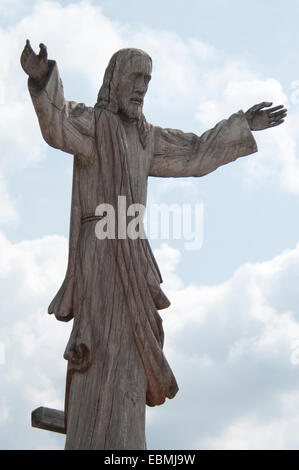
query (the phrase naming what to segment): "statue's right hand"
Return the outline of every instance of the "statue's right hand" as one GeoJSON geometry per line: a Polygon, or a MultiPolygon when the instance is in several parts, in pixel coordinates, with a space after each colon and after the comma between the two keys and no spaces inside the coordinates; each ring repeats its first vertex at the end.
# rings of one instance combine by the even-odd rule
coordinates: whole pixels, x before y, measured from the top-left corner
{"type": "Polygon", "coordinates": [[[49,68],[48,69],[47,51],[47,47],[43,44],[39,44],[40,50],[38,56],[33,50],[28,39],[27,38],[26,44],[21,55],[20,61],[23,69],[27,75],[31,78],[39,82],[40,82],[47,76],[49,68]]]}

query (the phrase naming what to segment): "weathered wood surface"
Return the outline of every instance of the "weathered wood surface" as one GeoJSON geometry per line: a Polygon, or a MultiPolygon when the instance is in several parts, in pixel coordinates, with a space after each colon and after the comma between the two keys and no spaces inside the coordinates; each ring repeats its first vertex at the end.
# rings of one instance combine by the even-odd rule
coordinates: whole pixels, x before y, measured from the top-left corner
{"type": "Polygon", "coordinates": [[[190,133],[153,126],[146,121],[141,111],[151,72],[151,61],[148,55],[141,51],[130,49],[121,51],[113,56],[105,74],[97,105],[93,108],[65,100],[57,65],[49,60],[49,75],[45,86],[41,88],[29,79],[29,88],[43,136],[49,145],[75,155],[73,184],[69,266],[64,283],[48,309],[60,320],[66,321],[74,317],[73,330],[64,356],[68,361],[68,373],[66,397],[67,427],[66,449],[142,449],[146,448],[145,431],[145,403],[153,407],[176,395],[177,384],[163,352],[163,326],[157,310],[168,307],[170,303],[160,288],[161,277],[147,241],[139,239],[98,239],[95,234],[96,221],[83,222],[87,217],[94,214],[99,203],[110,204],[117,212],[119,195],[126,196],[126,208],[136,203],[146,206],[148,176],[178,177],[203,175],[239,157],[256,151],[256,145],[244,114],[240,112],[223,121],[200,137],[190,133]]]}
{"type": "Polygon", "coordinates": [[[62,411],[45,407],[40,407],[31,412],[31,423],[32,427],[55,432],[63,434],[66,434],[65,426],[64,421],[64,412],[62,411]]]}
{"type": "MultiPolygon", "coordinates": [[[[251,113],[241,111],[222,121],[201,136],[172,129],[164,129],[147,123],[143,114],[143,103],[150,79],[152,66],[150,57],[142,51],[135,49],[123,49],[113,56],[107,68],[96,106],[92,108],[64,99],[63,89],[56,62],[47,60],[46,48],[42,44],[39,56],[35,55],[28,40],[20,61],[29,78],[29,89],[38,118],[43,137],[49,145],[75,155],[74,168],[68,269],[63,285],[48,308],[59,320],[67,321],[74,317],[73,330],[64,356],[68,361],[68,372],[66,396],[67,428],[66,449],[145,449],[145,403],[153,407],[176,395],[177,384],[163,353],[163,329],[161,319],[157,311],[168,306],[169,302],[159,286],[162,280],[149,246],[143,239],[101,239],[95,235],[96,221],[91,219],[100,203],[108,204],[117,210],[119,196],[125,196],[129,208],[134,202],[146,206],[148,176],[172,177],[203,176],[221,166],[258,150],[251,131],[280,123],[285,111],[281,110],[273,114],[261,110],[265,103],[252,108],[251,113]]],[[[62,429],[62,412],[52,413],[43,408],[34,411],[42,429],[62,429]]]]}

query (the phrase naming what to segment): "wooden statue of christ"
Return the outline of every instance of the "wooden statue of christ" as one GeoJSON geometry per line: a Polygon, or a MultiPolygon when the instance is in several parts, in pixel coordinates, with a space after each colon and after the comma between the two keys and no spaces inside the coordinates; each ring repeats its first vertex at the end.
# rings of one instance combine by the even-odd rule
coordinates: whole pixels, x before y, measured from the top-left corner
{"type": "Polygon", "coordinates": [[[96,214],[96,208],[101,204],[111,204],[117,211],[118,197],[125,196],[128,206],[135,203],[146,205],[148,176],[169,177],[203,176],[215,170],[220,166],[257,151],[257,146],[251,130],[261,130],[281,124],[286,116],[286,110],[282,105],[271,108],[272,103],[264,102],[254,106],[245,113],[241,111],[222,121],[201,136],[172,129],[165,129],[149,124],[143,114],[143,102],[151,78],[152,62],[148,54],[138,49],[122,49],[113,55],[106,70],[96,105],[92,107],[65,100],[56,62],[48,60],[46,47],[41,43],[39,55],[35,54],[28,40],[21,56],[21,65],[29,76],[28,85],[43,137],[49,145],[74,155],[74,164],[68,266],[64,281],[48,310],[63,322],[73,319],[73,328],[64,356],[68,363],[65,403],[66,435],[66,449],[105,449],[110,450],[145,449],[145,405],[154,406],[163,404],[166,398],[173,398],[178,390],[176,380],[163,352],[164,336],[161,317],[157,311],[169,307],[169,301],[161,289],[162,278],[148,242],[145,237],[129,238],[115,238],[98,239],[95,229],[97,222],[108,214],[96,214]]]}

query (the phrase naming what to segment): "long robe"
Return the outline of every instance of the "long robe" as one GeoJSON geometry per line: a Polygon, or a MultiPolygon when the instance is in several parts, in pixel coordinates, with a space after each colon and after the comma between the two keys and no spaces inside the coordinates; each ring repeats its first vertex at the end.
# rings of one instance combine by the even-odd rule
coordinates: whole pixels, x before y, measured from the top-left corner
{"type": "Polygon", "coordinates": [[[48,310],[60,320],[67,321],[74,317],[73,329],[64,356],[68,361],[65,409],[67,420],[66,449],[142,449],[146,448],[145,433],[145,404],[152,406],[162,404],[166,398],[174,397],[178,389],[175,378],[163,353],[164,336],[161,318],[157,310],[167,307],[170,303],[160,288],[161,276],[147,240],[98,239],[95,234],[96,220],[86,218],[94,216],[96,207],[102,203],[110,203],[117,209],[117,196],[126,196],[128,205],[133,203],[146,204],[148,176],[177,177],[204,175],[237,158],[256,152],[257,147],[243,112],[239,111],[199,137],[194,134],[171,129],[165,129],[147,124],[148,137],[147,144],[143,145],[136,125],[125,123],[118,114],[65,100],[56,62],[51,62],[51,73],[44,88],[40,89],[29,79],[29,89],[38,118],[43,137],[49,145],[74,155],[74,166],[68,267],[65,279],[48,310]]]}

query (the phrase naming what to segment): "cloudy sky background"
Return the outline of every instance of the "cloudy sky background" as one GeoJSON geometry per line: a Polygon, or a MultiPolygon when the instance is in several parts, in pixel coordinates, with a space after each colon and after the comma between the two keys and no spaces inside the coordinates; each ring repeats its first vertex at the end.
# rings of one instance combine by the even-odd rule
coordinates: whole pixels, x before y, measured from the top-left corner
{"type": "Polygon", "coordinates": [[[72,157],[50,148],[43,142],[26,86],[26,77],[19,64],[19,57],[27,37],[36,50],[41,41],[47,45],[50,58],[57,60],[67,98],[93,106],[107,64],[113,52],[123,47],[137,47],[146,50],[153,58],[153,76],[144,109],[147,119],[158,126],[176,128],[201,134],[221,119],[261,101],[271,101],[288,106],[289,116],[284,126],[255,134],[259,149],[258,153],[225,166],[202,178],[150,180],[148,203],[203,204],[203,246],[197,251],[185,251],[183,240],[151,240],[165,281],[164,288],[173,305],[162,313],[166,337],[166,354],[178,380],[180,391],[175,399],[147,412],[147,440],[149,449],[299,449],[299,212],[299,103],[298,30],[299,4],[295,1],[254,0],[247,4],[233,0],[188,1],[170,0],[145,2],[116,0],[82,1],[0,0],[0,297],[0,384],[0,449],[63,449],[65,437],[30,427],[30,411],[41,405],[63,409],[66,364],[62,357],[71,327],[47,315],[47,306],[60,285],[66,268],[72,169],[72,157]]]}

